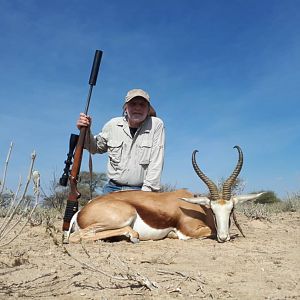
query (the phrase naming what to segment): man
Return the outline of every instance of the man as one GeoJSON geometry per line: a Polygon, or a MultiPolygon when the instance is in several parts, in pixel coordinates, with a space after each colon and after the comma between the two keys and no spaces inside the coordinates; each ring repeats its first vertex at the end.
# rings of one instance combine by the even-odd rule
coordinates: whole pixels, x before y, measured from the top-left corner
{"type": "MultiPolygon", "coordinates": [[[[134,189],[146,191],[158,191],[160,188],[160,179],[163,166],[165,137],[164,126],[163,121],[152,115],[156,115],[154,110],[150,104],[150,97],[148,93],[140,89],[133,89],[127,92],[125,99],[125,103],[123,107],[123,117],[114,118],[105,124],[101,132],[97,135],[87,134],[85,142],[85,148],[89,150],[92,154],[99,153],[108,153],[107,175],[109,179],[108,183],[103,187],[103,193],[107,193],[121,190],[134,189]]],[[[92,121],[91,117],[81,113],[77,123],[78,130],[83,126],[90,127],[92,121]]]]}

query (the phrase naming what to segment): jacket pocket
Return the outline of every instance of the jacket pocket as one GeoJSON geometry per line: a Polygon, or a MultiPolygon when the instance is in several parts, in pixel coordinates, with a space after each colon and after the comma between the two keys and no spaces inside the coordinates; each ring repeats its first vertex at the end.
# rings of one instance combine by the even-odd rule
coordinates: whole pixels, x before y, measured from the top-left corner
{"type": "Polygon", "coordinates": [[[151,151],[151,144],[148,142],[143,142],[140,146],[139,144],[138,153],[138,160],[140,165],[149,165],[150,161],[151,151]]]}
{"type": "Polygon", "coordinates": [[[114,141],[116,142],[108,142],[107,147],[108,145],[108,154],[111,165],[112,165],[115,169],[120,162],[121,162],[122,150],[123,142],[118,142],[114,141]]]}

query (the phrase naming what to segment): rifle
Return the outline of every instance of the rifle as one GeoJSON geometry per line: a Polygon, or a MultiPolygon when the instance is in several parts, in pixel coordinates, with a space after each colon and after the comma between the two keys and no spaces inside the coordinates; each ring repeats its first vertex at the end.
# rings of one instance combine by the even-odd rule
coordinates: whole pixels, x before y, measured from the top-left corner
{"type": "MultiPolygon", "coordinates": [[[[60,179],[60,183],[62,186],[66,186],[69,178],[70,189],[69,193],[63,221],[63,243],[68,243],[68,232],[71,220],[73,216],[78,210],[78,200],[81,195],[77,188],[78,177],[80,170],[82,159],[85,139],[88,129],[87,127],[81,127],[79,135],[73,134],[70,135],[69,150],[65,164],[64,173],[60,179]],[[70,170],[70,166],[73,164],[71,171],[70,170]],[[72,158],[74,158],[74,162],[72,164],[72,158]],[[73,154],[75,148],[74,156],[73,154]]],[[[100,50],[96,50],[93,63],[89,81],[90,86],[85,109],[84,113],[87,116],[93,88],[96,84],[99,68],[103,52],[100,50]]]]}

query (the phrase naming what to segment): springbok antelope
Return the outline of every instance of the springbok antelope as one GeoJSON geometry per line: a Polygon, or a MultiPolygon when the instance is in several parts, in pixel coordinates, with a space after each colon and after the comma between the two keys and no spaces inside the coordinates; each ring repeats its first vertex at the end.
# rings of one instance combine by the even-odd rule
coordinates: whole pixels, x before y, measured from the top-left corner
{"type": "Polygon", "coordinates": [[[115,192],[101,196],[95,198],[88,203],[77,213],[73,216],[67,237],[70,242],[78,242],[81,240],[91,240],[93,241],[123,235],[129,238],[134,243],[140,240],[158,240],[167,237],[179,238],[184,240],[192,238],[196,238],[216,236],[219,242],[230,241],[229,229],[230,225],[230,216],[232,215],[235,222],[242,235],[244,236],[242,231],[235,218],[234,209],[237,203],[255,199],[263,193],[236,196],[232,196],[231,189],[243,165],[243,154],[240,146],[236,146],[239,156],[237,164],[230,177],[224,182],[221,193],[215,184],[201,171],[196,162],[195,156],[197,149],[192,153],[192,164],[195,171],[199,177],[207,186],[210,192],[210,197],[196,197],[188,191],[181,190],[159,193],[155,192],[133,191],[123,191],[115,192]]]}

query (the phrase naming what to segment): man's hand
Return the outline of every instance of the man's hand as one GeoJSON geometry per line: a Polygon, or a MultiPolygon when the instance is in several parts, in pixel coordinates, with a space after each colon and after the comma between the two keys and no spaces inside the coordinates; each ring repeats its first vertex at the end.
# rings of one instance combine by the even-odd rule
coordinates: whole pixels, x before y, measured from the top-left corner
{"type": "Polygon", "coordinates": [[[79,120],[78,118],[76,126],[80,131],[81,127],[90,127],[92,122],[92,118],[91,117],[84,114],[85,113],[80,113],[79,120]]]}

